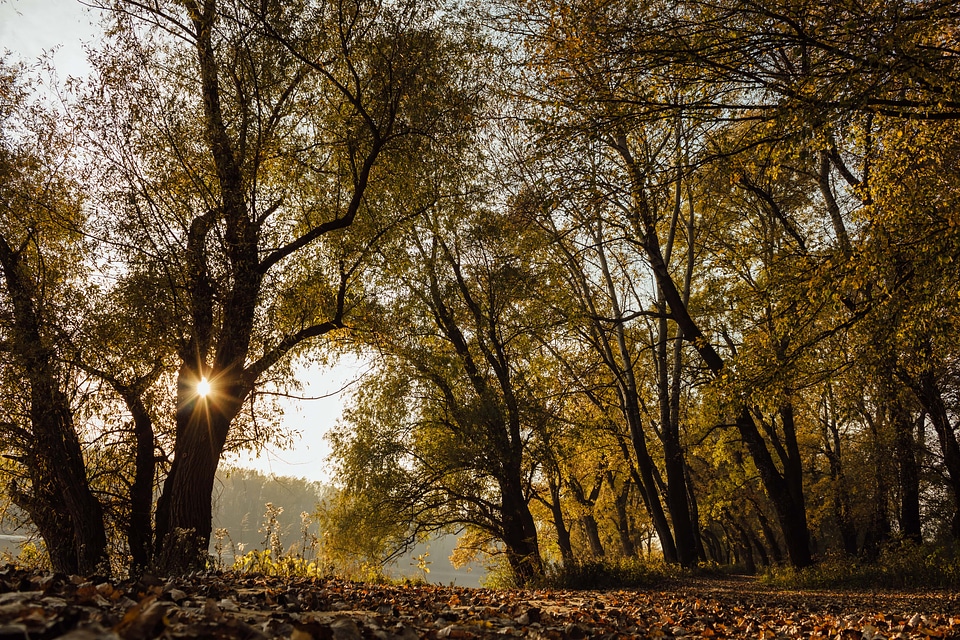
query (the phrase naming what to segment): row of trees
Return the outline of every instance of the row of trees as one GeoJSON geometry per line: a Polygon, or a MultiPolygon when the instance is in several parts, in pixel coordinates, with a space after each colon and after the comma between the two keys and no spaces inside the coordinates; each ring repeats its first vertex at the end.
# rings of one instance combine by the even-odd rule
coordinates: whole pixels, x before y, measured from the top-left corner
{"type": "Polygon", "coordinates": [[[55,569],[74,573],[125,567],[175,572],[203,566],[211,532],[210,498],[221,453],[286,435],[269,398],[294,384],[295,362],[331,343],[363,352],[376,364],[332,438],[342,487],[326,527],[364,554],[375,555],[431,531],[465,530],[464,547],[504,554],[519,583],[536,580],[552,558],[567,563],[658,548],[667,562],[813,562],[818,552],[871,553],[887,540],[960,537],[960,447],[957,440],[958,183],[957,11],[951,3],[655,0],[488,3],[474,12],[455,4],[361,0],[119,2],[103,6],[109,34],[92,56],[95,73],[56,103],[30,95],[26,71],[4,61],[0,91],[0,232],[3,473],[10,478],[8,498],[25,512],[44,539],[55,569]]]}
{"type": "Polygon", "coordinates": [[[505,44],[505,86],[498,95],[508,117],[489,135],[497,140],[465,193],[482,195],[419,217],[401,256],[380,252],[385,329],[361,339],[381,356],[381,363],[334,439],[354,513],[397,513],[396,540],[412,531],[466,526],[465,546],[505,553],[520,583],[542,574],[544,554],[568,564],[606,555],[635,556],[654,536],[665,559],[688,567],[702,561],[810,565],[821,552],[874,555],[884,542],[958,537],[957,397],[957,106],[956,8],[940,3],[693,2],[568,2],[499,4],[486,19],[505,44]]]}

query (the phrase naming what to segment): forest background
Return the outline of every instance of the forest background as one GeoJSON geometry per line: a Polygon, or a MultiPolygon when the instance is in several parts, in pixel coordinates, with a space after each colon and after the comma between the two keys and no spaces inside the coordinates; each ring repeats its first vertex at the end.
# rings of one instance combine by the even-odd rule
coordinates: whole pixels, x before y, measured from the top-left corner
{"type": "Polygon", "coordinates": [[[4,274],[0,315],[0,429],[7,514],[35,528],[52,568],[69,573],[180,573],[208,566],[215,532],[210,503],[223,456],[291,441],[278,399],[296,393],[303,368],[347,358],[371,363],[331,435],[334,493],[318,512],[320,571],[378,566],[408,544],[441,533],[459,535],[458,560],[493,557],[515,584],[535,584],[552,571],[652,556],[677,567],[790,565],[800,571],[833,556],[873,560],[888,553],[952,558],[960,530],[960,444],[957,439],[958,173],[958,9],[946,2],[664,1],[505,3],[187,0],[180,2],[97,2],[105,34],[88,48],[89,76],[70,80],[5,56],[0,75],[0,264],[4,274]]]}

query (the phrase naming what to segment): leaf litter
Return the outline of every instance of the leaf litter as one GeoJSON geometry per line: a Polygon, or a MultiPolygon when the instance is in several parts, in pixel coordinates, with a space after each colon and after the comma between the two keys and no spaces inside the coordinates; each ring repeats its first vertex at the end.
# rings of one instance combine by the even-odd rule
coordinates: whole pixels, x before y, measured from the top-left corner
{"type": "Polygon", "coordinates": [[[960,594],[948,592],[926,593],[783,591],[743,578],[678,580],[647,590],[576,591],[546,590],[498,590],[426,585],[373,585],[334,579],[289,578],[207,573],[164,581],[148,576],[136,581],[119,581],[27,571],[0,567],[0,640],[63,638],[67,640],[165,638],[333,640],[444,638],[533,638],[577,640],[583,638],[814,638],[876,640],[891,638],[960,638],[960,594]]]}

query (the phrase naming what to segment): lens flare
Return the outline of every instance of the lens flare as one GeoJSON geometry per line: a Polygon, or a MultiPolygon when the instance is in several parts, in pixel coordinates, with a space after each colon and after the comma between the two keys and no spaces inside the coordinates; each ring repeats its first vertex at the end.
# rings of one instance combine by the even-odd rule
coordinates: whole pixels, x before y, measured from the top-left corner
{"type": "Polygon", "coordinates": [[[211,391],[211,387],[209,382],[206,377],[202,377],[197,386],[197,393],[200,397],[204,397],[208,395],[211,391]]]}

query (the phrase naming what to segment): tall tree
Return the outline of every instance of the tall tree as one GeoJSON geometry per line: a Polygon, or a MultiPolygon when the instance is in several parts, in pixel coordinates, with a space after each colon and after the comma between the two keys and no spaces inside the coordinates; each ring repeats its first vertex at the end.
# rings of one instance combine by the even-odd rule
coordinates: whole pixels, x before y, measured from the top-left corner
{"type": "MultiPolygon", "coordinates": [[[[383,382],[376,378],[371,382],[384,388],[397,388],[405,378],[404,396],[391,399],[396,414],[406,413],[406,427],[399,443],[407,453],[407,509],[418,514],[410,520],[432,528],[467,524],[481,530],[501,544],[518,583],[524,585],[544,574],[536,524],[530,509],[538,463],[534,453],[547,422],[533,335],[543,335],[549,319],[538,314],[536,284],[544,282],[536,264],[537,246],[520,218],[463,205],[428,213],[408,234],[408,244],[384,254],[381,294],[389,321],[370,337],[371,345],[384,355],[383,382]],[[397,279],[403,284],[388,286],[389,279],[397,279]]],[[[355,421],[364,422],[380,410],[375,405],[357,410],[355,421]]],[[[351,468],[352,475],[364,475],[364,468],[351,468]]]]}
{"type": "Polygon", "coordinates": [[[266,374],[304,344],[344,327],[366,248],[406,214],[401,193],[428,171],[436,149],[470,114],[471,85],[457,74],[455,34],[439,12],[418,3],[336,2],[265,3],[253,8],[242,2],[201,0],[178,3],[119,2],[110,6],[116,23],[113,44],[98,61],[102,81],[91,98],[91,114],[101,125],[91,140],[110,162],[105,197],[114,201],[120,224],[112,230],[120,250],[150,264],[167,279],[178,311],[176,430],[173,458],[155,513],[158,565],[171,572],[202,565],[211,530],[210,499],[217,465],[236,418],[266,374]],[[209,396],[197,390],[202,380],[210,384],[209,396]]]}
{"type": "Polygon", "coordinates": [[[22,478],[9,484],[13,500],[28,514],[44,540],[54,569],[68,573],[108,572],[106,534],[101,506],[90,487],[70,393],[77,379],[65,361],[64,334],[70,330],[70,306],[83,277],[81,262],[86,257],[82,233],[85,221],[78,185],[69,172],[71,165],[69,140],[57,125],[57,115],[36,105],[20,76],[21,71],[0,60],[0,269],[3,277],[0,292],[0,340],[5,388],[23,396],[5,399],[2,430],[13,451],[6,456],[16,462],[22,478]]]}

